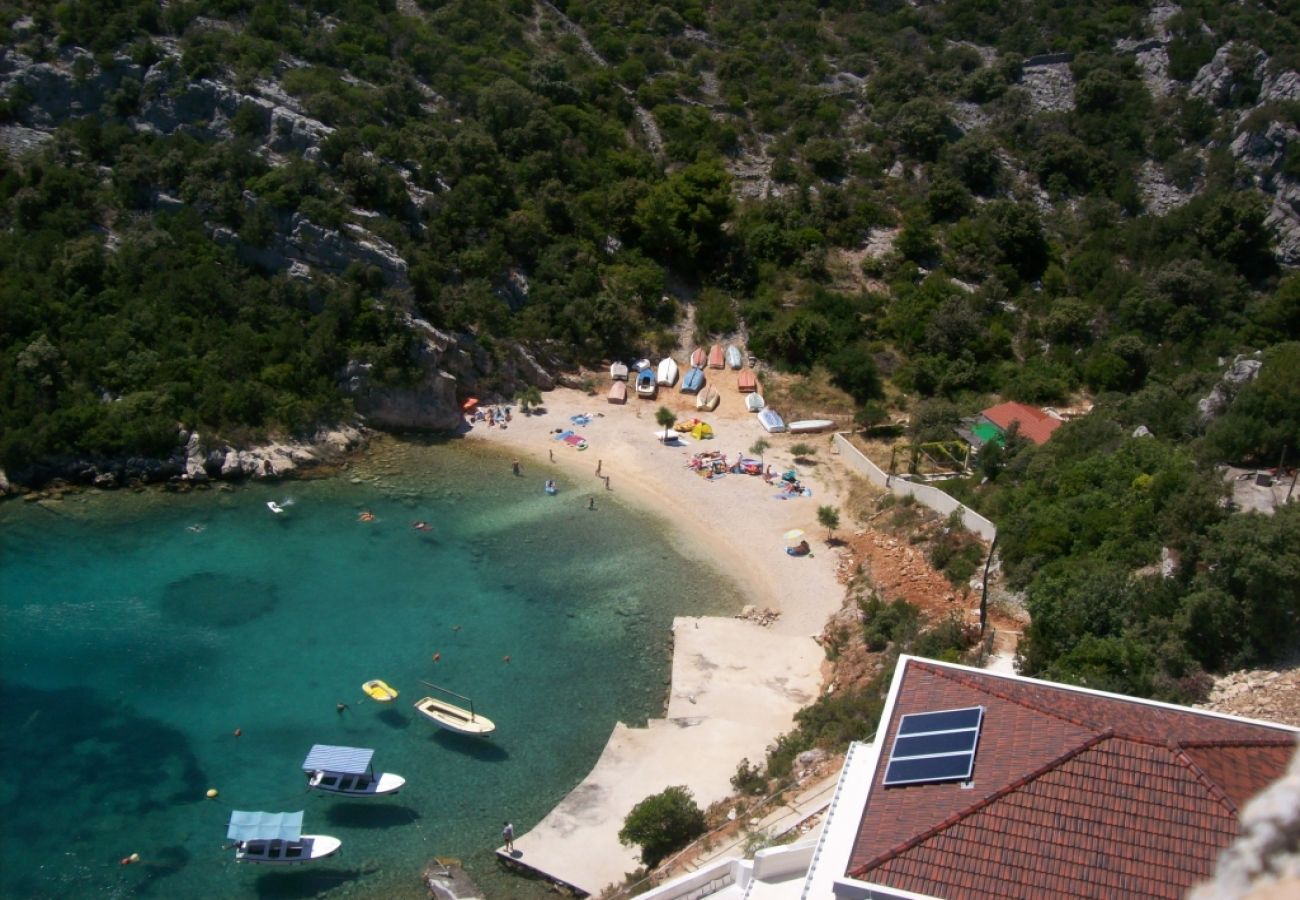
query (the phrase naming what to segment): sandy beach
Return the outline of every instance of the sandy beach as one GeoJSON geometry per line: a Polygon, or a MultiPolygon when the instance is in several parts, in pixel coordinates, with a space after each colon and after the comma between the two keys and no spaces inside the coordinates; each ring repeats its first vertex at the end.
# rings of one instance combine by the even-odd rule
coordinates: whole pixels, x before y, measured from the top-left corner
{"type": "Polygon", "coordinates": [[[814,699],[821,687],[823,651],[814,638],[842,603],[844,590],[837,577],[838,552],[828,546],[816,518],[818,505],[841,505],[834,486],[840,483],[827,435],[766,435],[735,389],[736,372],[709,370],[709,379],[723,395],[718,411],[697,412],[693,396],[663,388],[655,401],[631,397],[623,407],[605,401],[609,378],[597,378],[597,395],[563,388],[544,394],[542,411],[525,417],[516,408],[506,429],[477,422],[466,437],[498,444],[518,460],[522,478],[557,481],[559,502],[601,506],[615,497],[663,517],[682,555],[703,560],[738,588],[748,605],[780,613],[770,625],[732,618],[677,618],[672,685],[666,717],[638,730],[618,725],[592,773],[543,821],[515,841],[515,860],[594,894],[638,867],[637,850],[620,846],[616,834],[634,803],[675,783],[690,786],[702,808],[732,792],[728,781],[742,758],[761,760],[769,743],[792,726],[794,712],[814,699]],[[793,466],[813,496],[778,500],[779,488],[753,476],[732,474],[710,481],[688,468],[693,453],[717,449],[732,459],[762,438],[772,444],[764,459],[779,473],[793,466]],[[697,416],[715,428],[712,440],[697,441],[689,436],[666,445],[657,441],[655,413],[663,405],[675,411],[678,421],[697,416]],[[784,533],[801,528],[813,549],[812,557],[789,557],[784,533]],[[795,466],[789,448],[800,442],[817,448],[818,465],[795,466]],[[555,431],[571,429],[589,441],[582,452],[554,439],[555,431]],[[590,414],[587,426],[573,426],[571,416],[590,414]]]}

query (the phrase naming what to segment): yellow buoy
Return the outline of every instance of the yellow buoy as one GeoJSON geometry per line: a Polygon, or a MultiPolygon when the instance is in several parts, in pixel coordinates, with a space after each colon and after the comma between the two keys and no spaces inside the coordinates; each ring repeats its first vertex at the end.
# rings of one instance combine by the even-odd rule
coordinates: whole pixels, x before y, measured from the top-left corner
{"type": "Polygon", "coordinates": [[[212,799],[216,798],[218,795],[218,790],[214,788],[209,788],[206,793],[207,798],[212,799]]]}

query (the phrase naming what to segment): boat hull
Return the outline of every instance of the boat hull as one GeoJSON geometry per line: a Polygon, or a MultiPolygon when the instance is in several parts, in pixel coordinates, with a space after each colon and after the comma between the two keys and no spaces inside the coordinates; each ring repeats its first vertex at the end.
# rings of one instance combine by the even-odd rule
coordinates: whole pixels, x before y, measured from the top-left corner
{"type": "Polygon", "coordinates": [[[627,395],[627,386],[625,382],[621,381],[615,381],[611,386],[608,396],[608,402],[612,404],[622,404],[626,403],[627,395]]]}
{"type": "Polygon", "coordinates": [[[693,367],[690,371],[683,379],[681,387],[682,393],[697,393],[704,387],[705,381],[703,370],[698,367],[693,367]]]}
{"type": "Polygon", "coordinates": [[[749,393],[757,390],[757,378],[751,370],[746,370],[739,373],[737,380],[737,386],[739,391],[743,393],[749,393]]]}
{"type": "Polygon", "coordinates": [[[485,736],[492,733],[496,726],[490,719],[450,703],[426,696],[415,704],[415,709],[422,715],[443,729],[464,735],[477,736],[485,736]]]}
{"type": "Polygon", "coordinates": [[[696,348],[690,356],[690,366],[703,369],[707,362],[707,352],[702,348],[696,348]]]}
{"type": "Polygon", "coordinates": [[[786,431],[786,426],[782,418],[772,408],[767,408],[759,412],[758,416],[760,425],[769,433],[781,433],[786,431]]]}
{"type": "Polygon", "coordinates": [[[708,364],[710,368],[717,369],[722,369],[725,365],[725,361],[723,348],[716,344],[711,347],[708,357],[708,364]]]}
{"type": "Polygon", "coordinates": [[[727,347],[725,354],[726,363],[731,369],[738,370],[742,367],[742,356],[739,350],[736,346],[732,345],[727,347]]]}
{"type": "Polygon", "coordinates": [[[817,419],[815,420],[800,420],[789,423],[786,427],[788,432],[793,433],[814,433],[827,430],[833,428],[835,424],[834,420],[817,419]]]}
{"type": "Polygon", "coordinates": [[[376,777],[349,775],[327,772],[315,772],[308,781],[309,789],[333,794],[356,797],[378,796],[388,794],[395,794],[406,784],[406,778],[392,773],[381,773],[376,777]]]}
{"type": "Polygon", "coordinates": [[[717,407],[720,400],[720,396],[716,389],[711,386],[701,391],[698,396],[696,402],[697,409],[706,410],[713,410],[717,407]]]}
{"type": "Polygon", "coordinates": [[[610,370],[611,378],[617,381],[627,381],[629,372],[627,365],[622,363],[613,363],[610,370]]]}
{"type": "Polygon", "coordinates": [[[341,846],[341,839],[326,835],[301,835],[300,839],[292,842],[278,841],[248,841],[237,846],[235,860],[239,863],[285,866],[303,864],[323,859],[337,852],[341,846]]]}
{"type": "Polygon", "coordinates": [[[656,381],[658,385],[665,386],[671,386],[676,383],[678,375],[678,367],[674,360],[670,357],[661,360],[657,368],[656,381]]]}
{"type": "Polygon", "coordinates": [[[764,408],[765,404],[764,398],[760,395],[756,393],[752,393],[745,398],[746,408],[751,412],[759,412],[764,408]]]}

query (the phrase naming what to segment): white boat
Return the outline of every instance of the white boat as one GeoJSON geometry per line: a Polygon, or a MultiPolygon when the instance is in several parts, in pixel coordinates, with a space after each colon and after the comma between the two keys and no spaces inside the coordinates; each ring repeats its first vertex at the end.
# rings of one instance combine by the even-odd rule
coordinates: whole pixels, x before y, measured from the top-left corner
{"type": "Polygon", "coordinates": [[[616,362],[611,364],[610,371],[611,378],[616,381],[626,381],[628,378],[629,370],[627,365],[621,362],[616,362]]]}
{"type": "Polygon", "coordinates": [[[467,698],[427,682],[422,682],[428,686],[467,703],[469,708],[462,707],[445,700],[429,697],[425,697],[415,703],[415,709],[421,714],[440,727],[461,734],[476,736],[486,736],[495,730],[495,723],[486,717],[475,713],[472,702],[467,698]]]}
{"type": "Polygon", "coordinates": [[[678,375],[678,367],[675,361],[670,357],[666,357],[658,363],[656,383],[662,386],[672,386],[676,382],[678,375]]]}
{"type": "Polygon", "coordinates": [[[226,838],[233,841],[236,862],[256,864],[287,865],[303,864],[328,857],[340,849],[341,841],[333,836],[301,834],[303,812],[283,813],[249,812],[234,810],[231,815],[226,838]]]}
{"type": "Polygon", "coordinates": [[[756,393],[752,393],[745,396],[745,402],[747,410],[751,412],[758,412],[764,408],[765,402],[762,396],[756,393]]]}
{"type": "Polygon", "coordinates": [[[655,399],[657,392],[657,387],[655,379],[655,372],[651,367],[647,367],[638,372],[635,384],[635,391],[637,395],[642,398],[655,399]]]}
{"type": "Polygon", "coordinates": [[[714,386],[710,385],[704,388],[698,395],[696,401],[697,409],[706,410],[710,411],[716,409],[720,401],[720,395],[714,386]]]}
{"type": "Polygon", "coordinates": [[[274,501],[267,501],[266,505],[271,512],[275,514],[283,514],[285,511],[284,507],[274,501]]]}
{"type": "Polygon", "coordinates": [[[780,415],[773,409],[769,407],[762,410],[758,413],[758,419],[761,426],[769,433],[780,433],[785,431],[786,427],[784,422],[780,415]]]}
{"type": "Polygon", "coordinates": [[[792,422],[787,425],[788,432],[793,433],[813,433],[827,430],[834,427],[835,423],[833,420],[821,419],[812,419],[808,420],[800,420],[792,422]]]}
{"type": "Polygon", "coordinates": [[[402,776],[391,773],[374,773],[371,763],[374,751],[370,749],[317,744],[313,746],[302,764],[303,771],[308,775],[308,789],[359,797],[397,793],[406,781],[402,776]]]}
{"type": "Polygon", "coordinates": [[[725,359],[728,366],[734,370],[739,370],[743,364],[741,352],[735,345],[730,345],[726,348],[725,355],[725,359]]]}

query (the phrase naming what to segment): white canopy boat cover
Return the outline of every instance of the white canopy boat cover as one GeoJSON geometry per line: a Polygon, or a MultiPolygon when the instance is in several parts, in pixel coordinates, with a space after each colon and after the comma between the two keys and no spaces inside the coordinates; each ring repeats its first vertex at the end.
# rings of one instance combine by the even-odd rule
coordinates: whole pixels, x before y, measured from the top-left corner
{"type": "Polygon", "coordinates": [[[231,816],[226,839],[243,842],[263,840],[274,841],[296,842],[300,839],[303,816],[303,811],[277,813],[241,811],[233,810],[231,816]]]}
{"type": "Polygon", "coordinates": [[[325,771],[333,773],[357,775],[366,774],[369,770],[374,753],[372,749],[317,744],[313,746],[301,766],[305,772],[325,771]]]}

